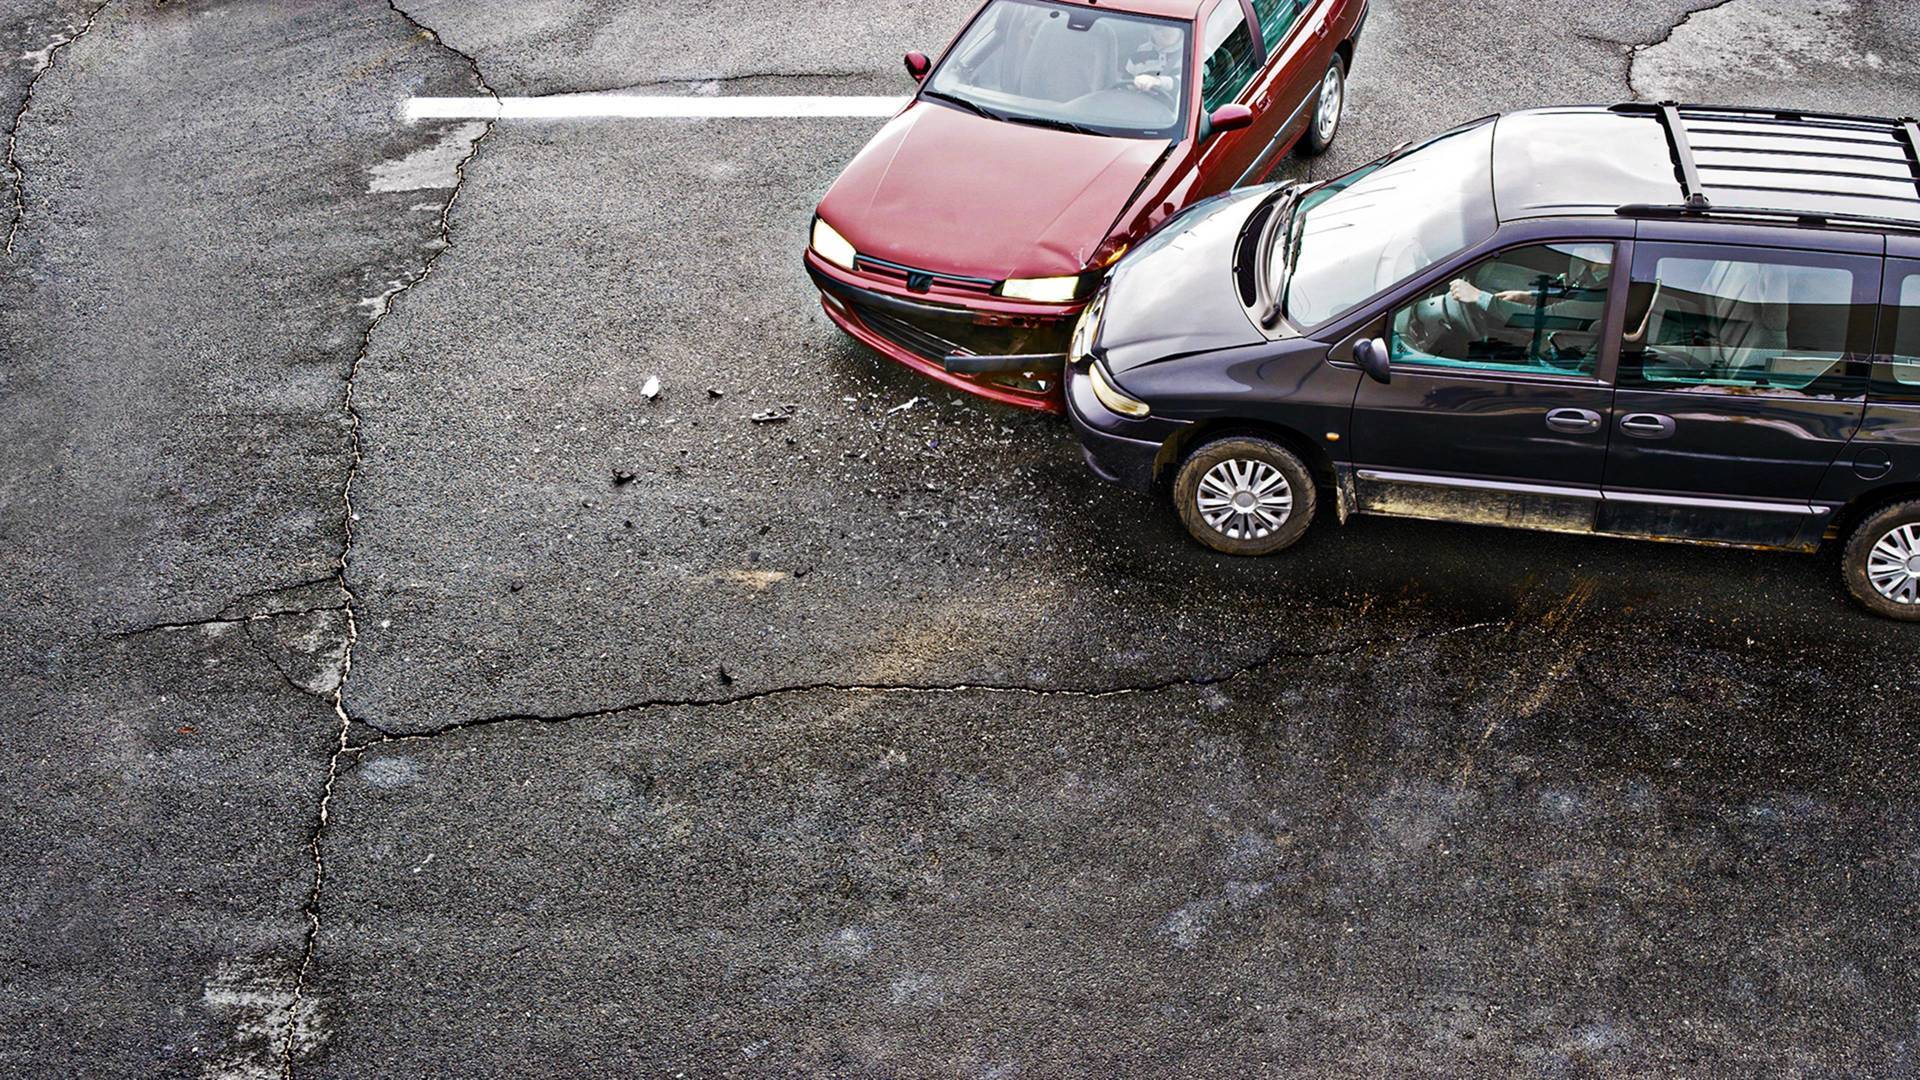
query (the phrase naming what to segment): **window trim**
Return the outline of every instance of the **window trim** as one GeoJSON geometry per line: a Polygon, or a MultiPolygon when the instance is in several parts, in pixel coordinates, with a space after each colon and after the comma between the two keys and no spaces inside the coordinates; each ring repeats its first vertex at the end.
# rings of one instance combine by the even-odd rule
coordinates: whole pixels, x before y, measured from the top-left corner
{"type": "Polygon", "coordinates": [[[1451,261],[1427,279],[1394,297],[1392,301],[1381,306],[1368,323],[1379,328],[1381,336],[1391,335],[1395,316],[1418,298],[1424,297],[1434,286],[1480,264],[1523,249],[1561,244],[1610,245],[1613,249],[1612,272],[1598,332],[1598,352],[1592,371],[1559,373],[1522,369],[1419,364],[1415,362],[1390,361],[1390,369],[1394,375],[1481,379],[1549,385],[1610,386],[1620,347],[1620,326],[1628,290],[1620,287],[1622,265],[1631,265],[1634,243],[1614,236],[1543,235],[1517,239],[1503,245],[1478,249],[1455,261],[1451,261]]]}
{"type": "MultiPolygon", "coordinates": [[[[1629,288],[1621,290],[1623,298],[1644,275],[1651,281],[1659,260],[1664,257],[1706,261],[1735,261],[1847,270],[1854,274],[1846,347],[1835,362],[1846,365],[1843,376],[1851,392],[1837,400],[1846,401],[1865,398],[1869,385],[1869,360],[1877,342],[1880,296],[1885,275],[1882,257],[1867,254],[1810,247],[1789,248],[1698,240],[1642,239],[1636,243],[1626,281],[1629,288]]],[[[1697,383],[1659,383],[1624,379],[1624,342],[1615,335],[1615,356],[1621,363],[1615,368],[1613,381],[1617,389],[1639,393],[1680,393],[1713,397],[1752,396],[1756,387],[1734,387],[1697,383]]],[[[1783,390],[1768,396],[1789,402],[1799,395],[1795,391],[1783,390]]]]}

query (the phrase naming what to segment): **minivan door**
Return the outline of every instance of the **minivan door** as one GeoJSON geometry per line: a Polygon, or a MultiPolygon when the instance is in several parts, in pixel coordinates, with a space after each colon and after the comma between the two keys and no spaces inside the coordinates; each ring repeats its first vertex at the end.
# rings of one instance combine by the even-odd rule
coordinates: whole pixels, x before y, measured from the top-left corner
{"type": "Polygon", "coordinates": [[[1615,244],[1603,241],[1540,243],[1505,250],[1443,280],[1398,308],[1387,318],[1385,342],[1391,362],[1391,382],[1362,379],[1356,392],[1350,434],[1357,508],[1377,514],[1584,532],[1594,527],[1608,440],[1613,391],[1601,377],[1607,344],[1615,244]]]}
{"type": "Polygon", "coordinates": [[[1600,531],[1768,546],[1809,547],[1817,544],[1834,509],[1812,501],[1824,475],[1862,420],[1881,270],[1880,260],[1868,256],[1644,240],[1637,244],[1614,398],[1614,427],[1605,473],[1600,531]]]}

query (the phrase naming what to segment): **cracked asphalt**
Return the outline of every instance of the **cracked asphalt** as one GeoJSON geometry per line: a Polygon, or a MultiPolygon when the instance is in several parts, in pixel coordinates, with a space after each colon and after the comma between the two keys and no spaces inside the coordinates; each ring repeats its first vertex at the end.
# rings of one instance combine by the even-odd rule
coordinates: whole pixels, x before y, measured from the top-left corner
{"type": "MultiPolygon", "coordinates": [[[[797,257],[813,202],[872,130],[871,120],[401,122],[405,98],[636,88],[654,93],[905,93],[900,52],[939,47],[971,4],[587,4],[0,0],[8,248],[0,267],[0,687],[0,1074],[237,1077],[411,1075],[1915,1075],[1920,1072],[1920,792],[1914,635],[1847,605],[1834,561],[1391,521],[1323,527],[1284,559],[1226,562],[1185,542],[1170,512],[1088,478],[1065,426],[944,393],[846,343],[818,311],[797,257]]],[[[1916,4],[1731,0],[1718,4],[1375,0],[1341,144],[1311,172],[1330,176],[1408,138],[1503,108],[1641,96],[1912,113],[1920,106],[1916,4]]]]}

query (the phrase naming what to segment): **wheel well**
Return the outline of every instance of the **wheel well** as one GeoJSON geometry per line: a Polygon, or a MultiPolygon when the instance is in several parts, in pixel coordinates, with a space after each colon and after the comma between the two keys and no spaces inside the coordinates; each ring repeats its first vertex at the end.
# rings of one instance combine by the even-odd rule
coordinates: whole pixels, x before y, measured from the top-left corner
{"type": "Polygon", "coordinates": [[[1854,500],[1843,508],[1831,527],[1830,536],[1844,540],[1858,523],[1867,517],[1885,507],[1896,503],[1920,499],[1920,482],[1909,482],[1876,489],[1854,500]]]}
{"type": "Polygon", "coordinates": [[[1164,442],[1154,464],[1155,483],[1163,488],[1169,486],[1179,465],[1196,446],[1221,437],[1243,435],[1270,439],[1293,450],[1308,467],[1323,495],[1331,498],[1337,493],[1337,479],[1331,457],[1324,448],[1296,429],[1266,422],[1234,419],[1218,419],[1199,422],[1188,426],[1164,442]]]}
{"type": "Polygon", "coordinates": [[[1336,49],[1336,53],[1341,58],[1345,72],[1351,73],[1353,65],[1354,43],[1350,39],[1340,43],[1336,49]]]}

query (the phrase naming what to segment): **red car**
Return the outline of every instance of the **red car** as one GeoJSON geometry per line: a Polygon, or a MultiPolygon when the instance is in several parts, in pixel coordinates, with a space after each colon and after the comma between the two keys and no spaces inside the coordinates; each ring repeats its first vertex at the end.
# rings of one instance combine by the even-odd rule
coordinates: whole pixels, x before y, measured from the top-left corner
{"type": "Polygon", "coordinates": [[[1006,404],[1061,411],[1060,369],[1075,321],[1105,269],[1166,219],[1197,200],[1262,178],[1296,142],[1307,154],[1325,150],[1337,132],[1366,0],[987,0],[935,65],[919,52],[906,54],[907,70],[922,84],[917,94],[848,165],[818,206],[805,262],[831,319],[862,343],[932,378],[1006,404]]]}

